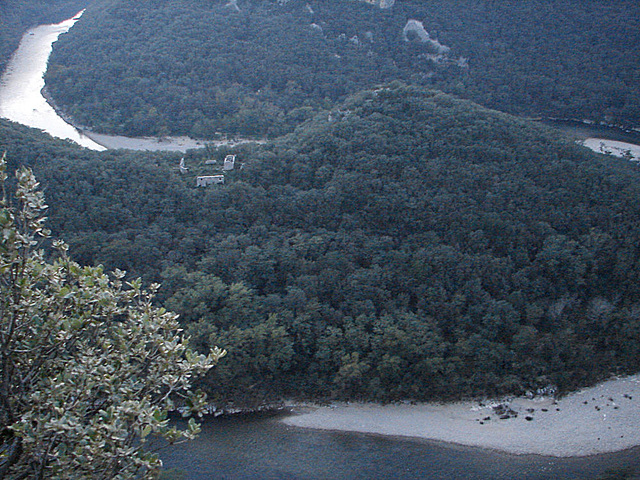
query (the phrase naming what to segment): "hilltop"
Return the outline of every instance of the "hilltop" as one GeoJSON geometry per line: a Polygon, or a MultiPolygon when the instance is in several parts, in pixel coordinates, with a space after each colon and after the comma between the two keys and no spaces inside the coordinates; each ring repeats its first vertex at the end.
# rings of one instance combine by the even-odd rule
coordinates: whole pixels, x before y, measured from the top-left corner
{"type": "Polygon", "coordinates": [[[188,135],[198,138],[214,138],[219,134],[277,137],[292,130],[317,112],[337,104],[359,90],[394,80],[438,89],[492,108],[523,116],[576,118],[635,127],[640,126],[640,88],[637,81],[640,53],[640,5],[635,1],[604,2],[524,0],[516,3],[436,0],[406,0],[381,9],[390,3],[331,0],[287,1],[254,0],[198,2],[191,0],[165,2],[118,0],[92,3],[73,31],[56,42],[46,79],[51,96],[75,121],[101,132],[129,135],[188,135]]]}
{"type": "Polygon", "coordinates": [[[122,267],[151,281],[163,281],[159,301],[181,314],[183,324],[199,349],[218,344],[230,352],[204,385],[215,400],[257,404],[280,396],[354,398],[385,401],[406,398],[425,400],[521,392],[551,385],[564,392],[617,373],[636,372],[640,341],[639,320],[640,173],[637,164],[592,153],[542,126],[435,91],[397,83],[363,91],[298,127],[292,134],[267,144],[192,152],[184,158],[191,171],[181,176],[176,155],[87,152],[57,141],[56,145],[16,127],[2,129],[0,148],[7,149],[11,161],[30,158],[46,189],[54,233],[66,239],[79,261],[122,267]],[[195,189],[195,175],[213,168],[207,162],[232,152],[245,168],[228,172],[224,186],[195,189]]]}

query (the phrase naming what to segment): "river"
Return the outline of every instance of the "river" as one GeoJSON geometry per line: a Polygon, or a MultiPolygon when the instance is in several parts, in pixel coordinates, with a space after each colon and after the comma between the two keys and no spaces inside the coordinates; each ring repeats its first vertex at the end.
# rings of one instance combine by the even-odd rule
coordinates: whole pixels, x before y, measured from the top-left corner
{"type": "Polygon", "coordinates": [[[0,117],[31,127],[40,129],[58,138],[69,139],[87,148],[95,150],[106,150],[104,146],[100,145],[84,135],[71,125],[63,120],[47,102],[41,93],[44,86],[44,75],[53,44],[61,34],[67,32],[84,13],[80,12],[75,16],[58,24],[38,26],[26,32],[0,80],[0,117]]]}
{"type": "MultiPolygon", "coordinates": [[[[36,26],[25,33],[17,50],[13,55],[5,71],[0,79],[0,116],[27,126],[40,129],[58,138],[69,139],[87,148],[96,150],[115,149],[119,148],[137,150],[160,151],[185,151],[192,148],[203,148],[206,143],[213,146],[234,145],[249,142],[263,143],[261,141],[240,139],[240,140],[201,141],[185,137],[130,137],[100,134],[88,131],[81,131],[60,117],[42,94],[48,59],[54,44],[60,35],[69,31],[82,15],[82,11],[72,18],[57,24],[36,26]]],[[[588,124],[584,122],[568,120],[548,120],[546,123],[562,130],[596,152],[603,153],[640,160],[640,132],[625,132],[620,129],[588,124]]]]}
{"type": "Polygon", "coordinates": [[[585,120],[557,119],[545,119],[543,123],[560,130],[586,147],[596,152],[636,161],[640,161],[640,130],[636,129],[625,129],[621,127],[614,126],[600,125],[585,120]]]}
{"type": "Polygon", "coordinates": [[[175,475],[167,478],[190,480],[221,479],[305,479],[311,480],[384,479],[418,479],[441,480],[467,479],[484,480],[578,480],[595,479],[610,469],[631,468],[640,471],[639,448],[615,453],[588,457],[560,458],[529,455],[511,455],[483,449],[434,442],[366,434],[310,430],[286,426],[275,416],[259,415],[235,418],[209,418],[204,421],[202,432],[197,440],[161,451],[160,455],[167,469],[176,469],[175,475]]]}
{"type": "MultiPolygon", "coordinates": [[[[82,15],[83,10],[73,17],[58,24],[41,25],[26,31],[17,50],[12,56],[5,71],[0,78],[0,117],[34,128],[40,129],[55,137],[70,140],[86,148],[100,151],[119,148],[154,151],[185,151],[192,148],[200,148],[205,146],[204,142],[185,137],[165,137],[159,138],[151,137],[135,138],[83,132],[63,119],[46,100],[42,93],[44,86],[44,76],[53,45],[60,35],[69,31],[82,15]]],[[[245,142],[248,140],[230,141],[223,140],[211,142],[214,146],[223,144],[232,145],[245,142]]]]}
{"type": "MultiPolygon", "coordinates": [[[[638,448],[615,453],[579,458],[561,458],[510,455],[482,449],[449,444],[357,433],[331,432],[292,427],[280,423],[277,417],[261,415],[230,418],[208,418],[204,421],[202,434],[195,441],[161,450],[161,457],[168,469],[176,469],[175,477],[195,480],[212,479],[397,479],[531,479],[594,479],[610,468],[630,467],[640,471],[640,457],[638,448]]],[[[182,150],[203,145],[195,140],[183,138],[155,138],[135,139],[91,134],[96,142],[59,117],[41,94],[48,57],[59,35],[68,31],[81,16],[81,12],[73,18],[57,24],[36,27],[26,33],[0,81],[0,116],[25,125],[42,129],[54,136],[70,139],[87,148],[103,151],[106,147],[157,150],[182,150]]]]}

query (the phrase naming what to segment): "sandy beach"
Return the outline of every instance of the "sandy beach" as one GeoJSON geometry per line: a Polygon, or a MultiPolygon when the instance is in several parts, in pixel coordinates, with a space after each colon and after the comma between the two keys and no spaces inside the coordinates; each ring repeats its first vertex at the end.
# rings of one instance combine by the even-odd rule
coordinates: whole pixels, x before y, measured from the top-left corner
{"type": "Polygon", "coordinates": [[[166,151],[185,152],[189,149],[202,148],[205,146],[204,142],[192,139],[188,137],[166,137],[162,138],[156,137],[128,137],[116,135],[109,135],[97,133],[86,130],[82,130],[82,134],[108,149],[123,149],[149,151],[166,151]]]}
{"type": "Polygon", "coordinates": [[[231,147],[247,143],[253,143],[262,144],[267,142],[263,139],[234,139],[212,140],[197,140],[185,136],[175,137],[170,136],[162,137],[128,137],[116,135],[107,135],[94,132],[84,129],[82,134],[102,146],[108,149],[123,149],[147,151],[162,151],[185,152],[190,149],[204,148],[208,145],[214,147],[227,146],[231,147]]]}
{"type": "Polygon", "coordinates": [[[412,437],[498,450],[516,454],[534,454],[559,457],[584,456],[621,450],[640,445],[640,375],[609,380],[591,388],[584,389],[557,400],[551,397],[516,397],[487,401],[471,401],[449,404],[401,404],[385,405],[354,403],[337,403],[326,406],[295,407],[293,415],[283,418],[283,422],[292,426],[329,430],[362,432],[386,435],[412,437]]]}
{"type": "Polygon", "coordinates": [[[588,138],[583,142],[583,145],[592,150],[599,153],[608,154],[623,158],[628,158],[629,160],[640,161],[640,145],[617,141],[599,138],[588,138]]]}

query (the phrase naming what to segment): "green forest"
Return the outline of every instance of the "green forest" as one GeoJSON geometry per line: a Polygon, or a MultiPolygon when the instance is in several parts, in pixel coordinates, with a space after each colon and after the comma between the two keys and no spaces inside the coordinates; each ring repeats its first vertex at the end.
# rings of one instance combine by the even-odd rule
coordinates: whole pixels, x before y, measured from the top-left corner
{"type": "Polygon", "coordinates": [[[616,373],[635,372],[640,351],[640,171],[637,163],[593,153],[546,127],[432,90],[396,82],[357,93],[332,109],[319,113],[288,135],[266,144],[190,151],[184,158],[190,172],[179,174],[180,155],[121,151],[91,152],[6,121],[0,122],[0,150],[6,150],[9,165],[28,164],[41,180],[49,205],[49,225],[81,264],[103,264],[108,269],[119,267],[147,282],[162,282],[157,301],[176,313],[198,351],[217,345],[229,353],[201,384],[215,402],[249,406],[284,398],[355,398],[381,401],[447,399],[525,391],[552,385],[565,392],[616,373]],[[213,172],[228,153],[235,153],[240,167],[226,174],[225,184],[196,189],[195,176],[213,172]]]}
{"type": "Polygon", "coordinates": [[[60,114],[82,129],[128,136],[190,136],[205,146],[183,152],[94,151],[0,117],[0,477],[161,478],[160,443],[192,439],[201,431],[196,418],[176,422],[178,411],[183,417],[277,408],[287,401],[438,402],[542,393],[560,396],[618,375],[637,374],[640,355],[640,162],[593,152],[575,141],[585,128],[615,131],[606,139],[640,142],[640,4],[636,0],[604,1],[397,0],[390,9],[360,0],[0,0],[0,72],[5,70],[25,31],[39,24],[59,22],[86,8],[81,19],[55,42],[46,74],[46,96],[60,114]]]}
{"type": "Polygon", "coordinates": [[[441,90],[486,106],[522,116],[574,118],[633,127],[640,127],[640,5],[634,0],[612,2],[571,0],[558,1],[530,0],[511,2],[468,0],[403,0],[388,9],[353,0],[293,1],[242,0],[236,10],[225,0],[202,1],[176,0],[170,2],[101,0],[94,2],[70,35],[63,36],[56,45],[46,77],[47,85],[60,107],[79,123],[101,132],[131,135],[182,135],[210,139],[222,134],[272,138],[288,132],[320,110],[332,107],[357,91],[394,80],[441,90]],[[430,37],[440,43],[423,42],[415,32],[402,35],[408,20],[421,21],[430,37]]]}

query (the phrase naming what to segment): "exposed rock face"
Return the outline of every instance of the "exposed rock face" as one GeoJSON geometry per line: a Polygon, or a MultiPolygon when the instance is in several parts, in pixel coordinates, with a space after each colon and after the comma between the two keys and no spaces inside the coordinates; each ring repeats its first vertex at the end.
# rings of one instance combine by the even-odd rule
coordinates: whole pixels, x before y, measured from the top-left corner
{"type": "Polygon", "coordinates": [[[396,0],[364,0],[365,2],[373,4],[378,6],[382,9],[385,9],[390,8],[394,5],[395,1],[396,0]]]}
{"type": "Polygon", "coordinates": [[[431,41],[430,35],[425,29],[423,25],[420,21],[413,19],[409,19],[403,30],[403,36],[405,41],[409,41],[409,33],[413,33],[417,36],[419,40],[425,43],[431,41]]]}
{"type": "Polygon", "coordinates": [[[437,40],[431,39],[429,34],[425,29],[423,23],[414,19],[409,19],[403,30],[403,37],[405,41],[410,41],[409,34],[414,34],[420,42],[430,44],[432,48],[434,48],[438,54],[445,54],[449,52],[450,48],[441,44],[437,40]]]}

